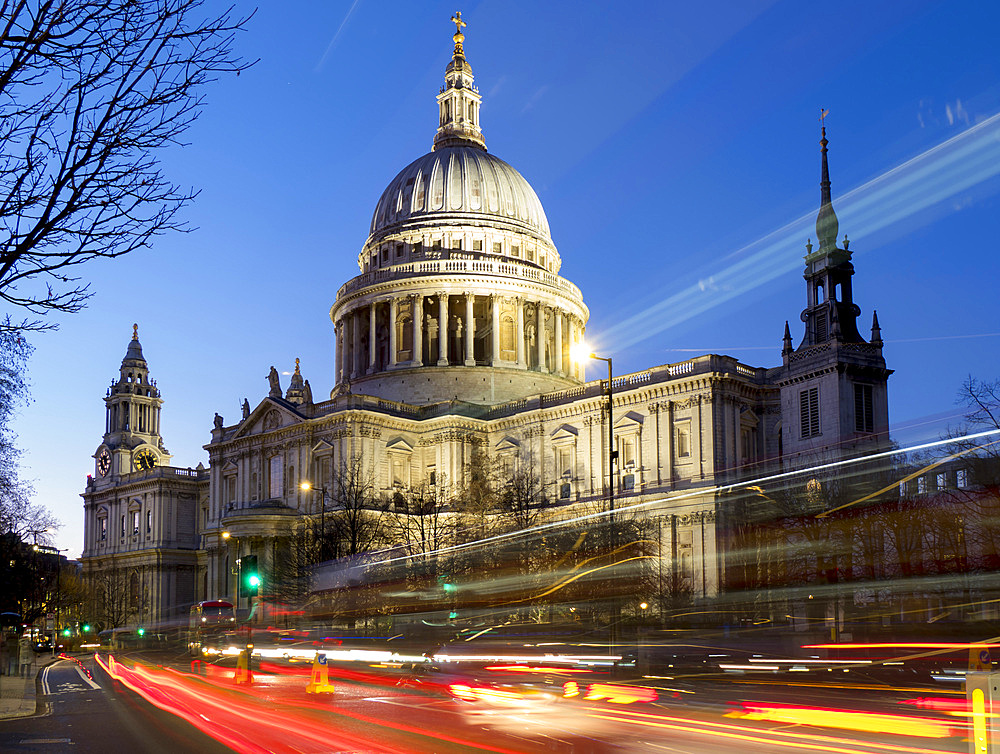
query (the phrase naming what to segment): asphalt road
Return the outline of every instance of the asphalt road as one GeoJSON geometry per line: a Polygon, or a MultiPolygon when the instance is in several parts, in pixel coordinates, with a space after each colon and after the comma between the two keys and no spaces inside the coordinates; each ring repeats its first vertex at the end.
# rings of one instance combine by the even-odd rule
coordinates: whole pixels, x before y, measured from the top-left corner
{"type": "MultiPolygon", "coordinates": [[[[286,663],[271,664],[270,672],[258,672],[252,687],[234,685],[232,668],[204,667],[193,675],[188,661],[109,666],[115,679],[91,658],[84,658],[81,667],[71,661],[60,661],[39,675],[39,695],[44,711],[35,717],[0,722],[0,750],[14,752],[211,752],[230,751],[220,740],[240,751],[390,753],[528,752],[715,754],[832,751],[857,754],[892,751],[935,753],[968,751],[960,734],[928,739],[880,729],[867,733],[777,720],[731,717],[734,699],[751,699],[763,704],[847,707],[856,693],[848,689],[806,685],[712,684],[676,699],[647,704],[617,704],[610,701],[559,700],[549,704],[518,705],[468,704],[423,690],[397,687],[392,677],[380,678],[377,672],[361,677],[349,666],[331,667],[332,694],[307,694],[309,667],[286,663]]],[[[878,713],[878,705],[869,701],[867,712],[878,713]]]]}

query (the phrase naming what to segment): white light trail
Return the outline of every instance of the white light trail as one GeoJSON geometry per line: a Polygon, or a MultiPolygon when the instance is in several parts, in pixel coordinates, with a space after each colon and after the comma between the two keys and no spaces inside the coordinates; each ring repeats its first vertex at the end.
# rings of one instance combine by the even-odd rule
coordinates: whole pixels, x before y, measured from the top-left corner
{"type": "MultiPolygon", "coordinates": [[[[835,197],[834,205],[842,227],[859,237],[865,237],[919,215],[930,207],[1000,174],[1000,114],[996,114],[845,194],[835,197]]],[[[801,267],[806,237],[815,237],[814,227],[816,212],[812,211],[726,257],[727,267],[703,275],[695,282],[616,324],[594,337],[595,342],[612,344],[620,351],[691,319],[721,304],[801,267]]]]}

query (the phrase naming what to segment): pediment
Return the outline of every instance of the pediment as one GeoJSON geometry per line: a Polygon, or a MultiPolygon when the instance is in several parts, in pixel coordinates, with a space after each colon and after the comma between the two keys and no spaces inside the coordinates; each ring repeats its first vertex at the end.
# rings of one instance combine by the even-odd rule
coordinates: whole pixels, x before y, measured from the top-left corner
{"type": "Polygon", "coordinates": [[[506,436],[495,444],[495,450],[499,452],[512,451],[516,451],[520,450],[521,445],[520,441],[515,438],[510,436],[506,436]]]}
{"type": "Polygon", "coordinates": [[[625,414],[616,420],[614,426],[616,430],[639,429],[643,426],[644,416],[634,411],[630,411],[625,414]]]}
{"type": "Polygon", "coordinates": [[[386,450],[388,451],[406,453],[412,453],[414,448],[413,444],[408,441],[404,437],[400,436],[386,443],[386,450]]]}
{"type": "Polygon", "coordinates": [[[753,410],[748,408],[742,411],[740,415],[740,423],[742,427],[756,428],[759,424],[759,418],[753,410]]]}
{"type": "Polygon", "coordinates": [[[562,441],[574,440],[578,437],[579,431],[577,428],[569,424],[562,424],[552,432],[550,436],[552,441],[562,441]]]}
{"type": "Polygon", "coordinates": [[[298,423],[304,419],[283,400],[267,397],[258,405],[242,423],[231,439],[253,435],[263,434],[287,426],[298,423]]]}
{"type": "Polygon", "coordinates": [[[238,464],[234,460],[230,459],[230,460],[226,462],[222,468],[222,472],[224,475],[227,474],[236,473],[238,470],[238,464]]]}
{"type": "Polygon", "coordinates": [[[332,452],[334,447],[332,443],[325,439],[321,439],[312,446],[311,451],[314,455],[323,455],[332,452]]]}

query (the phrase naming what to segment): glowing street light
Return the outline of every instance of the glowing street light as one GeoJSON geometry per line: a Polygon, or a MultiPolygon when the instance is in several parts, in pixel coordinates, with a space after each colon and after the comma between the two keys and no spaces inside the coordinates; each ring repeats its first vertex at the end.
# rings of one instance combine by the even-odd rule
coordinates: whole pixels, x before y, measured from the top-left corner
{"type": "Polygon", "coordinates": [[[614,465],[619,453],[614,448],[613,409],[613,377],[612,358],[599,356],[592,352],[589,346],[583,341],[572,344],[571,351],[571,357],[578,362],[588,358],[607,362],[608,368],[607,393],[607,402],[606,406],[608,427],[609,476],[608,497],[609,509],[613,514],[614,508],[614,498],[615,478],[614,465]]]}

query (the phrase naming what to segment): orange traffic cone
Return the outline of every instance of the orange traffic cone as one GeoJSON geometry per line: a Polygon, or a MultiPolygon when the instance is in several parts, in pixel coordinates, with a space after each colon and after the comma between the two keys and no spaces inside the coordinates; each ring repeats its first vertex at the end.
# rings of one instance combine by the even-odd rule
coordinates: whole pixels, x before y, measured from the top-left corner
{"type": "Polygon", "coordinates": [[[238,684],[245,684],[249,685],[253,683],[252,670],[250,664],[250,656],[252,650],[248,648],[240,652],[237,663],[236,671],[234,675],[234,681],[238,684]]]}
{"type": "Polygon", "coordinates": [[[306,688],[307,693],[333,693],[335,689],[333,685],[329,683],[327,659],[325,653],[317,652],[313,665],[311,673],[310,681],[306,688]]]}

